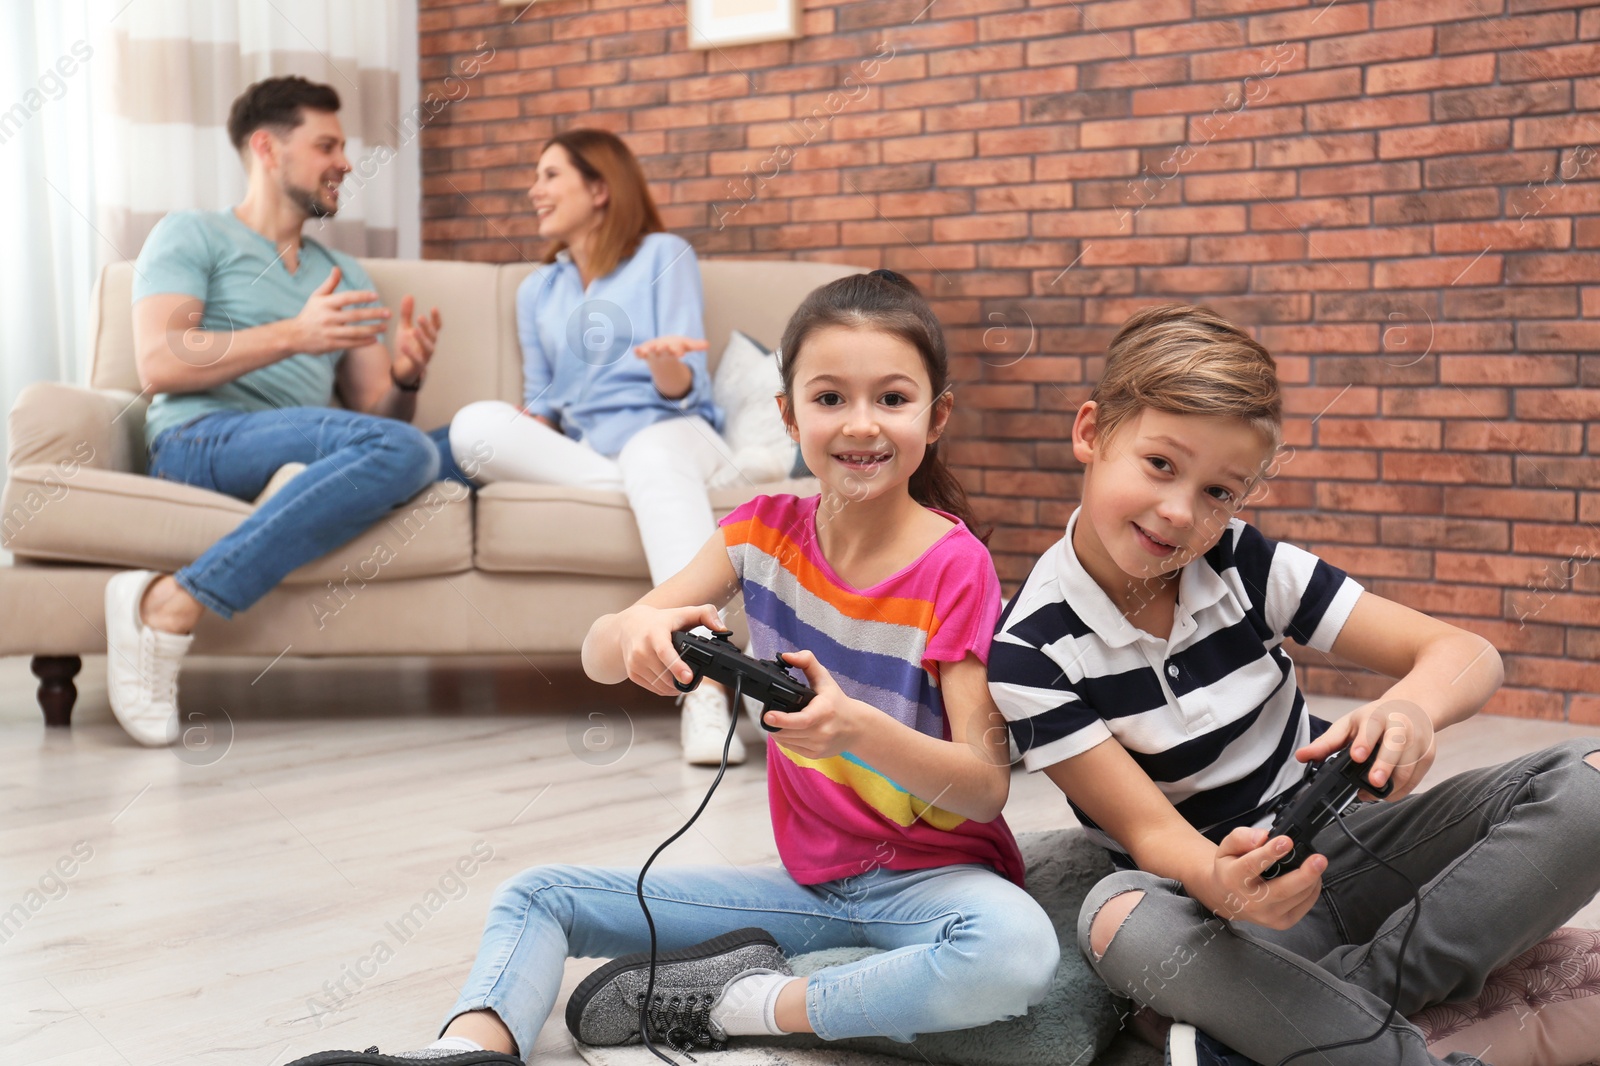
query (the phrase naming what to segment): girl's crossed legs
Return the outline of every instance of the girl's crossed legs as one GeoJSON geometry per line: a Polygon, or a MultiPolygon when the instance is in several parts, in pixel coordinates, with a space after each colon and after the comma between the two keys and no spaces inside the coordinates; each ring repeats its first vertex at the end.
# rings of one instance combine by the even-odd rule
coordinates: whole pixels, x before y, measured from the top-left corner
{"type": "MultiPolygon", "coordinates": [[[[874,1034],[908,1042],[919,1033],[966,1028],[1020,1015],[1042,1000],[1051,987],[1059,955],[1053,925],[1038,904],[1022,890],[984,866],[964,865],[913,871],[876,870],[819,885],[800,886],[780,867],[679,867],[650,872],[645,892],[657,930],[659,952],[678,950],[733,930],[753,926],[769,931],[787,956],[846,946],[878,948],[880,954],[815,972],[806,982],[805,1011],[813,1031],[826,1040],[874,1034]]],[[[649,932],[635,893],[638,869],[555,865],[528,869],[498,887],[477,958],[450,1019],[475,1011],[492,1010],[510,1032],[525,1059],[557,1000],[567,957],[615,957],[649,949],[649,932]]]]}

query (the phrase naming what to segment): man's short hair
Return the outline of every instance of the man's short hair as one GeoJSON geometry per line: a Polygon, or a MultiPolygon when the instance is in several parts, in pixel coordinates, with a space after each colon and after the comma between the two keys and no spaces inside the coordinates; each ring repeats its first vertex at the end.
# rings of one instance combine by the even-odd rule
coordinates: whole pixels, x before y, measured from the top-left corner
{"type": "Polygon", "coordinates": [[[281,137],[305,121],[301,110],[306,108],[335,114],[340,108],[340,98],[331,86],[312,82],[300,76],[286,76],[264,79],[251,85],[233,102],[227,126],[229,137],[236,150],[242,152],[249,137],[257,128],[270,128],[281,137]]]}

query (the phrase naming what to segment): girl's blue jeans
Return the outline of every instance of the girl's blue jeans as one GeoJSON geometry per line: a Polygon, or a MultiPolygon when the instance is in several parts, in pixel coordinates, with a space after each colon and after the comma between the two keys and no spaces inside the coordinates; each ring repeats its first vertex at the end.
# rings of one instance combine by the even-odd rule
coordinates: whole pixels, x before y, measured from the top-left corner
{"type": "MultiPolygon", "coordinates": [[[[651,870],[645,892],[658,933],[658,951],[673,951],[746,926],[766,929],[788,957],[827,948],[872,947],[881,953],[816,972],[806,982],[806,1007],[811,1026],[824,1039],[877,1035],[908,1042],[919,1033],[967,1028],[1023,1014],[1049,992],[1060,956],[1053,923],[1031,896],[985,866],[961,865],[914,871],[875,870],[819,885],[800,886],[780,867],[699,866],[651,870]]],[[[492,1009],[510,1030],[524,1059],[555,1006],[567,957],[613,957],[649,949],[649,933],[635,893],[638,869],[556,866],[529,868],[497,889],[474,967],[446,1022],[467,1011],[492,1009]]]]}

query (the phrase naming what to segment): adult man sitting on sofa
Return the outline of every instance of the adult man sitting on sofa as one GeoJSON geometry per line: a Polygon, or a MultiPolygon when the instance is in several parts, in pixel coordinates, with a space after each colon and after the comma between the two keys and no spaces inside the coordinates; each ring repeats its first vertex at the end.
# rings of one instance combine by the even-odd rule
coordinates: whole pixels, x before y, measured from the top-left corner
{"type": "Polygon", "coordinates": [[[429,436],[408,424],[442,322],[437,311],[413,320],[414,298],[404,296],[391,352],[382,342],[388,317],[358,262],[301,234],[307,219],[334,216],[347,162],[334,89],[296,77],[281,77],[252,84],[233,104],[227,132],[249,171],[248,191],[238,207],[214,212],[192,211],[169,214],[154,228],[139,256],[134,287],[134,340],[141,384],[154,393],[146,424],[150,474],[253,500],[285,463],[306,466],[235,529],[174,575],[132,570],[113,577],[106,589],[109,695],[116,718],[135,739],[147,745],[169,745],[179,736],[176,678],[194,627],[207,609],[226,619],[252,605],[297,567],[344,544],[442,474],[464,480],[450,457],[446,426],[429,436]]]}

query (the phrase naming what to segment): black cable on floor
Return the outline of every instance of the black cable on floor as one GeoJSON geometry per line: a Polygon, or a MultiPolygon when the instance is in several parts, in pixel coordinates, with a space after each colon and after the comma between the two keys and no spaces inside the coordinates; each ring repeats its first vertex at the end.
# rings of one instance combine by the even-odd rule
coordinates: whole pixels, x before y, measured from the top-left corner
{"type": "MultiPolygon", "coordinates": [[[[727,769],[730,746],[742,711],[742,675],[736,674],[729,709],[730,724],[722,751],[721,762],[716,775],[700,805],[683,826],[658,846],[641,868],[636,887],[636,893],[650,931],[650,960],[646,994],[640,1005],[640,1031],[645,1047],[661,1061],[677,1066],[676,1062],[657,1049],[650,1037],[648,1021],[648,1009],[653,997],[657,960],[657,935],[655,926],[643,893],[645,874],[662,851],[682,836],[694,823],[706,807],[727,769]]],[[[685,1052],[692,1061],[694,1056],[685,1052]]]]}

